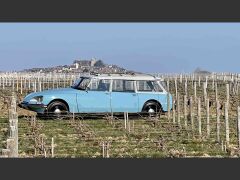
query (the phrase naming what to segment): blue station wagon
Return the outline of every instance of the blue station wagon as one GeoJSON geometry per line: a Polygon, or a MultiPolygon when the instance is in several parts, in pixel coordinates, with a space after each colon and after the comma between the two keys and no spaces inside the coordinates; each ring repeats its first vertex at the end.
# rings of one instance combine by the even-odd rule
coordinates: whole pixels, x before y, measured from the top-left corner
{"type": "MultiPolygon", "coordinates": [[[[41,91],[41,92],[32,93],[26,96],[20,106],[23,108],[37,112],[39,114],[45,114],[52,113],[56,114],[73,113],[117,113],[121,112],[138,113],[144,112],[147,113],[154,113],[167,111],[167,93],[164,82],[160,79],[150,75],[140,74],[100,74],[98,75],[81,76],[70,88],[65,88],[41,91]]],[[[172,108],[172,97],[169,93],[170,103],[170,108],[172,108]]]]}

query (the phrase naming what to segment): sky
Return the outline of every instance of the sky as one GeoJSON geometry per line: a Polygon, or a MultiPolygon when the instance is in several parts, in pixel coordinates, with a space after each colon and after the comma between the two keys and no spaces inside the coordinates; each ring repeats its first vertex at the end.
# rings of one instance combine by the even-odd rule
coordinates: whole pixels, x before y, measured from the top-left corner
{"type": "Polygon", "coordinates": [[[68,65],[77,59],[89,59],[94,58],[103,60],[106,64],[115,64],[130,70],[152,73],[184,73],[193,72],[198,66],[202,69],[214,72],[240,72],[240,23],[0,23],[0,71],[14,71],[36,67],[50,67],[60,65],[68,65]]]}

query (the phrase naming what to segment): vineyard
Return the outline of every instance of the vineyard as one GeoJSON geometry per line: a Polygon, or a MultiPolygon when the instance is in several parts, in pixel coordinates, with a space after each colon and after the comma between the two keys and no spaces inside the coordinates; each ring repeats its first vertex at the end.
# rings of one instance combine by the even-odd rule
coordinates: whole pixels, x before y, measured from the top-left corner
{"type": "Polygon", "coordinates": [[[240,75],[231,73],[213,74],[207,76],[191,74],[156,74],[156,76],[163,78],[167,85],[166,87],[173,96],[174,107],[169,112],[158,114],[154,116],[145,116],[125,113],[120,116],[108,114],[104,116],[95,117],[77,116],[73,114],[65,119],[42,119],[38,117],[32,112],[18,108],[17,103],[21,101],[26,94],[33,92],[56,88],[67,87],[71,85],[79,76],[79,74],[56,74],[52,73],[46,74],[2,73],[0,76],[0,150],[0,156],[5,157],[54,157],[58,158],[63,157],[100,158],[144,158],[167,157],[240,157],[240,146],[239,131],[240,127],[239,88],[240,75]]]}

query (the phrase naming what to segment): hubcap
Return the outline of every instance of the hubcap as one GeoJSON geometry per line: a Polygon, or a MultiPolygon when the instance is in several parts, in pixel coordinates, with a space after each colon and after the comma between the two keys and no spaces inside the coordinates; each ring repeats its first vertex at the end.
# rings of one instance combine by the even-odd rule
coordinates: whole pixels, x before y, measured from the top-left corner
{"type": "Polygon", "coordinates": [[[150,107],[148,111],[150,113],[155,113],[155,110],[150,107]]]}
{"type": "Polygon", "coordinates": [[[54,113],[61,113],[61,110],[57,108],[54,110],[54,113]]]}

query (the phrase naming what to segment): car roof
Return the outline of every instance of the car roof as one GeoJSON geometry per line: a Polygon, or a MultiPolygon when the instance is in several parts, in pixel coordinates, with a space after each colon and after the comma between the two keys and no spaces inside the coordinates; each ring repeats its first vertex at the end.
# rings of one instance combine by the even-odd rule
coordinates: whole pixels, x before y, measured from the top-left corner
{"type": "Polygon", "coordinates": [[[115,74],[93,74],[82,76],[81,77],[89,78],[104,79],[113,79],[134,80],[159,80],[161,81],[162,79],[158,77],[152,76],[154,75],[144,74],[137,74],[133,73],[129,74],[123,74],[117,73],[115,74]]]}

